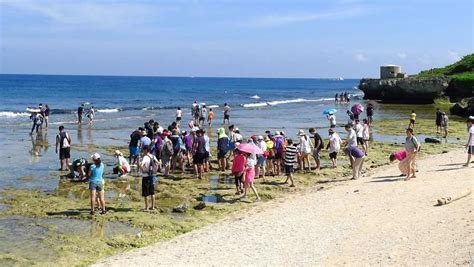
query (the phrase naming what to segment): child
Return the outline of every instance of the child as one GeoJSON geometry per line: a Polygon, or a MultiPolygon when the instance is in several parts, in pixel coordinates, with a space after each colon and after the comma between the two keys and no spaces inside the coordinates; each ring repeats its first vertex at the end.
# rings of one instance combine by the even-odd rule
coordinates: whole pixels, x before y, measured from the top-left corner
{"type": "Polygon", "coordinates": [[[246,159],[246,158],[243,153],[236,149],[234,156],[232,167],[232,174],[234,175],[236,190],[236,195],[238,195],[244,192],[242,188],[242,183],[245,169],[246,159]]]}
{"type": "Polygon", "coordinates": [[[91,209],[90,214],[93,215],[95,214],[96,197],[98,191],[99,203],[102,210],[100,214],[105,214],[106,212],[104,194],[103,185],[104,187],[103,179],[104,165],[101,161],[100,154],[95,153],[91,156],[93,163],[90,168],[89,173],[89,189],[91,192],[90,199],[91,209]]]}
{"type": "Polygon", "coordinates": [[[414,110],[412,110],[412,112],[410,116],[410,122],[408,128],[414,128],[415,126],[416,118],[416,114],[414,110]]]}
{"type": "Polygon", "coordinates": [[[332,163],[332,167],[335,168],[337,167],[337,155],[340,149],[340,148],[342,141],[340,137],[333,129],[329,129],[329,142],[326,148],[327,149],[329,149],[329,159],[330,157],[332,163]]]}
{"type": "Polygon", "coordinates": [[[283,157],[285,168],[285,173],[287,177],[287,178],[284,183],[287,184],[289,180],[291,182],[290,187],[295,187],[293,177],[294,170],[294,166],[297,162],[298,147],[297,149],[297,147],[293,145],[293,140],[288,138],[287,142],[287,146],[283,157]]]}
{"type": "Polygon", "coordinates": [[[242,197],[244,200],[246,197],[248,188],[250,187],[256,196],[255,202],[259,202],[260,198],[256,189],[254,185],[255,174],[255,170],[254,166],[256,165],[256,161],[254,156],[253,158],[250,154],[246,153],[244,155],[246,158],[246,162],[244,176],[244,194],[242,197]]]}
{"type": "Polygon", "coordinates": [[[214,118],[214,113],[211,107],[209,110],[207,121],[208,123],[209,128],[212,124],[212,122],[214,118]]]}
{"type": "Polygon", "coordinates": [[[444,138],[447,138],[448,132],[448,127],[449,121],[448,117],[445,112],[442,112],[442,116],[441,125],[444,131],[444,138]]]}

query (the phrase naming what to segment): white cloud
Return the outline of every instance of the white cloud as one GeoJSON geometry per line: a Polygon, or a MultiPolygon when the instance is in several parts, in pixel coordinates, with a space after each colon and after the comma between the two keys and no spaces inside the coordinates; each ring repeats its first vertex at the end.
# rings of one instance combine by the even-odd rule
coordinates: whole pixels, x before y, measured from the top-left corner
{"type": "Polygon", "coordinates": [[[108,2],[74,1],[55,1],[47,0],[43,1],[21,0],[0,0],[0,8],[9,7],[14,8],[23,12],[31,13],[48,19],[52,22],[64,25],[85,26],[92,26],[95,28],[112,28],[143,21],[157,14],[158,10],[150,8],[150,6],[140,4],[119,2],[119,3],[108,2]]]}
{"type": "Polygon", "coordinates": [[[275,26],[288,24],[309,22],[314,21],[325,20],[329,20],[346,19],[352,17],[359,16],[368,13],[369,9],[361,7],[353,7],[332,11],[323,12],[315,13],[302,13],[296,14],[274,15],[268,15],[257,18],[246,22],[246,24],[250,26],[265,27],[275,26]]]}
{"type": "Polygon", "coordinates": [[[459,53],[454,51],[448,50],[447,52],[449,60],[453,61],[453,62],[457,61],[461,59],[461,57],[459,53]]]}
{"type": "Polygon", "coordinates": [[[407,58],[407,54],[403,52],[399,52],[398,54],[397,52],[397,56],[398,58],[403,60],[407,58]]]}
{"type": "Polygon", "coordinates": [[[356,53],[355,55],[354,53],[354,59],[359,62],[364,62],[368,61],[368,59],[364,54],[360,53],[356,53]]]}

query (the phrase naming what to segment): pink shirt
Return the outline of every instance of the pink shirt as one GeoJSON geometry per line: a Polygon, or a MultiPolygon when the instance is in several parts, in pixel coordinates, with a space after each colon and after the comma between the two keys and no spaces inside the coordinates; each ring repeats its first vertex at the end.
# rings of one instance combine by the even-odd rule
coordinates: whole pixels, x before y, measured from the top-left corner
{"type": "Polygon", "coordinates": [[[394,153],[395,158],[400,161],[401,161],[406,158],[407,154],[406,150],[401,150],[399,151],[394,153]]]}
{"type": "Polygon", "coordinates": [[[234,158],[232,166],[232,173],[239,173],[244,171],[246,162],[246,158],[241,154],[237,154],[234,158]]]}

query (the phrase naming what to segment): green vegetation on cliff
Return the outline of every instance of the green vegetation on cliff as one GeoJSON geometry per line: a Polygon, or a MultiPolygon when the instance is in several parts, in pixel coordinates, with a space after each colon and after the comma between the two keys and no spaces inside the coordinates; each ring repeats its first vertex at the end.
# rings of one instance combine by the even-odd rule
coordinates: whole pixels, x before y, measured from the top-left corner
{"type": "Polygon", "coordinates": [[[435,68],[428,70],[422,71],[415,77],[423,77],[442,76],[442,75],[446,76],[450,76],[454,79],[464,79],[464,80],[468,79],[473,80],[474,78],[474,54],[470,54],[465,56],[460,60],[450,65],[440,68],[435,68]]]}

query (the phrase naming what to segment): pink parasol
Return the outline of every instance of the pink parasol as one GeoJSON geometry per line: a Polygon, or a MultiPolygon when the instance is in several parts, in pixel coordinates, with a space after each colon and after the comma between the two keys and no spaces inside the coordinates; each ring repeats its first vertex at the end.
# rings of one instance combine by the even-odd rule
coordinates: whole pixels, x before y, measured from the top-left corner
{"type": "Polygon", "coordinates": [[[361,104],[357,103],[353,105],[351,109],[351,111],[355,114],[359,114],[363,112],[364,111],[364,107],[361,104]]]}
{"type": "Polygon", "coordinates": [[[253,144],[249,143],[243,143],[239,145],[238,144],[237,149],[243,152],[249,153],[252,154],[263,154],[263,152],[260,148],[253,144]]]}

